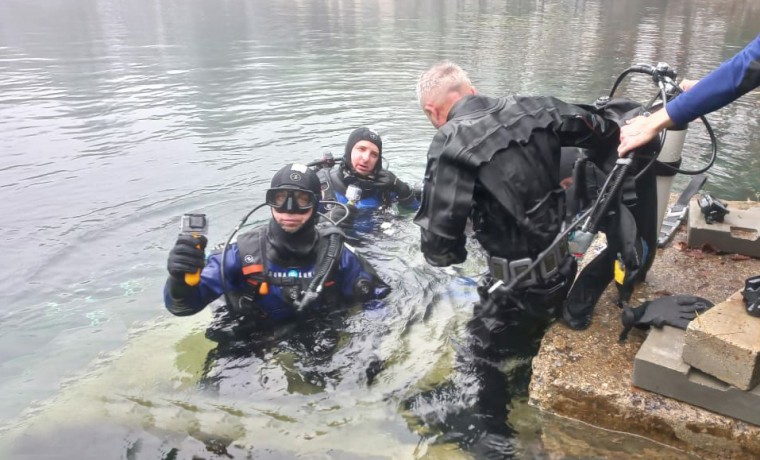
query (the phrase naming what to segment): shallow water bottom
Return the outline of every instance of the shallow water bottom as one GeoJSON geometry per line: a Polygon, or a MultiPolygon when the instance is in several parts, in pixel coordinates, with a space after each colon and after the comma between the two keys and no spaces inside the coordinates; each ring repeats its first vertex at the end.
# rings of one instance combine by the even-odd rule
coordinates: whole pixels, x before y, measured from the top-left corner
{"type": "MultiPolygon", "coordinates": [[[[262,357],[247,356],[226,369],[226,375],[235,376],[224,389],[200,385],[206,356],[216,346],[202,334],[211,315],[202,314],[190,319],[163,319],[134,332],[128,346],[116,353],[102,357],[85,373],[70,379],[59,394],[29,410],[23,418],[3,428],[0,449],[3,458],[24,459],[66,458],[89,459],[124,458],[131,459],[328,458],[332,459],[417,458],[658,458],[657,453],[669,452],[668,458],[678,458],[681,454],[644,439],[618,433],[612,433],[544,414],[528,406],[524,384],[509,380],[523,374],[527,362],[507,362],[491,375],[462,373],[455,363],[457,344],[448,344],[448,350],[429,354],[433,359],[415,379],[408,377],[417,370],[404,368],[404,362],[387,356],[384,367],[369,386],[362,360],[368,355],[374,356],[382,346],[369,346],[365,336],[348,334],[330,359],[320,364],[321,379],[308,379],[315,372],[299,354],[283,348],[262,357]],[[490,384],[488,399],[478,399],[478,392],[490,384]],[[507,387],[519,384],[522,390],[507,387]]],[[[349,321],[346,331],[356,330],[357,323],[349,321]]],[[[361,324],[361,314],[351,318],[361,324]]]]}

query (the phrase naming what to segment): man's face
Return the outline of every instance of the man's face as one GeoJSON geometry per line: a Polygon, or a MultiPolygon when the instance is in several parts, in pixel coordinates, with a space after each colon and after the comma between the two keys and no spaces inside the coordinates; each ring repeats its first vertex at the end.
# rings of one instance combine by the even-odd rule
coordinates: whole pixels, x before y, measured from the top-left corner
{"type": "Polygon", "coordinates": [[[353,169],[359,174],[364,176],[368,176],[372,174],[377,163],[379,161],[380,153],[378,146],[367,140],[361,140],[354,145],[351,152],[351,161],[353,169]]]}
{"type": "Polygon", "coordinates": [[[430,110],[426,108],[424,111],[427,117],[432,124],[437,129],[441,127],[445,124],[446,120],[446,116],[442,116],[442,111],[434,110],[430,110]]]}
{"type": "Polygon", "coordinates": [[[272,207],[272,213],[273,217],[279,226],[287,233],[294,233],[301,229],[313,214],[314,210],[312,208],[305,213],[291,213],[279,211],[272,207]]]}

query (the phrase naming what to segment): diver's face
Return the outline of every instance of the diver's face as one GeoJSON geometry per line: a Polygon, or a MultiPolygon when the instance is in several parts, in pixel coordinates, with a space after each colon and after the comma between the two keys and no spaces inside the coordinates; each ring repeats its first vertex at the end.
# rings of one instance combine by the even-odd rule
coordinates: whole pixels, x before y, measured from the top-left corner
{"type": "Polygon", "coordinates": [[[279,211],[273,208],[272,209],[272,213],[273,217],[279,226],[287,233],[294,233],[301,229],[304,225],[311,217],[314,211],[312,208],[305,213],[291,213],[279,211]]]}
{"type": "Polygon", "coordinates": [[[361,140],[354,145],[351,152],[351,161],[353,169],[359,174],[364,176],[368,176],[372,174],[379,160],[380,154],[378,146],[367,140],[361,140]]]}

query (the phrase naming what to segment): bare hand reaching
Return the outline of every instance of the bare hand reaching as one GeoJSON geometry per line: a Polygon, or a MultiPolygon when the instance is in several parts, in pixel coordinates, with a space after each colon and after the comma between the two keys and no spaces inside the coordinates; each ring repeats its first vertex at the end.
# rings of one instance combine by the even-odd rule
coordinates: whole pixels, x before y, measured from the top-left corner
{"type": "Polygon", "coordinates": [[[693,80],[683,79],[679,85],[679,86],[683,91],[687,91],[690,89],[700,81],[698,80],[693,80]]]}
{"type": "Polygon", "coordinates": [[[654,138],[662,129],[672,126],[672,121],[664,108],[647,117],[639,116],[626,121],[626,125],[620,128],[620,144],[617,149],[620,157],[625,156],[629,151],[646,144],[654,138]]]}

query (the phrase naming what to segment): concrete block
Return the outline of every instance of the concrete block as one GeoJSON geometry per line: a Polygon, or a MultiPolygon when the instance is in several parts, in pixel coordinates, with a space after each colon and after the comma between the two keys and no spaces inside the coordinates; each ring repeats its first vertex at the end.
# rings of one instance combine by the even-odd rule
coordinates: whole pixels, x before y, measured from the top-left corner
{"type": "Polygon", "coordinates": [[[681,358],[684,346],[684,330],[666,326],[661,329],[652,328],[635,357],[632,379],[635,386],[750,423],[760,426],[760,385],[749,391],[742,391],[686,364],[681,358]]]}
{"type": "Polygon", "coordinates": [[[722,223],[707,224],[699,207],[697,196],[691,199],[688,220],[687,241],[688,247],[702,247],[705,243],[722,252],[741,254],[760,258],[760,202],[736,201],[730,201],[726,202],[730,212],[725,217],[722,223]]]}
{"type": "Polygon", "coordinates": [[[685,333],[682,359],[687,364],[732,385],[744,390],[752,389],[760,383],[760,318],[750,316],[746,313],[740,290],[724,302],[715,306],[690,323],[685,333]]]}

